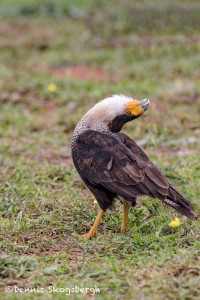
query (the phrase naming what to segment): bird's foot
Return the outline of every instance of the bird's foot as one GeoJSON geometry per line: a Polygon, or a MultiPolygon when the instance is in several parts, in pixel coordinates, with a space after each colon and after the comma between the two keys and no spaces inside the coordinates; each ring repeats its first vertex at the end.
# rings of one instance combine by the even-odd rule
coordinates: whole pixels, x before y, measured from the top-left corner
{"type": "Polygon", "coordinates": [[[93,225],[88,233],[82,236],[83,237],[89,239],[92,237],[96,237],[97,233],[97,228],[99,224],[104,213],[103,209],[100,209],[100,210],[93,225]]]}
{"type": "Polygon", "coordinates": [[[80,236],[88,239],[89,239],[93,237],[97,237],[97,232],[96,231],[94,232],[89,232],[86,234],[80,236]]]}

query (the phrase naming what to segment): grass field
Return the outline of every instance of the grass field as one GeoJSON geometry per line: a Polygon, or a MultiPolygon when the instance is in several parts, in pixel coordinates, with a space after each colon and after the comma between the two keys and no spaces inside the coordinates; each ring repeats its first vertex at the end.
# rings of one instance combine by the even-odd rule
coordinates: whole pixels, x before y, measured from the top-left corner
{"type": "Polygon", "coordinates": [[[200,283],[200,222],[186,219],[165,206],[158,200],[142,198],[131,212],[129,218],[129,230],[125,235],[121,234],[122,204],[116,203],[115,209],[108,211],[102,221],[96,239],[86,240],[79,237],[90,229],[98,210],[93,198],[78,176],[72,163],[70,153],[70,140],[75,126],[81,117],[93,104],[110,95],[120,93],[138,98],[149,98],[152,106],[142,117],[125,126],[123,131],[140,144],[155,163],[184,196],[190,200],[196,212],[200,213],[200,165],[199,160],[200,134],[200,5],[199,1],[134,1],[85,1],[44,1],[2,0],[0,12],[0,164],[1,168],[0,189],[0,236],[0,299],[6,299],[99,299],[142,299],[146,300],[179,299],[199,299],[200,283]],[[68,296],[70,290],[61,290],[75,286],[82,288],[97,288],[96,293],[92,289],[87,293],[72,293],[68,296]],[[181,226],[177,229],[170,228],[168,224],[176,215],[181,219],[181,226]],[[16,288],[39,288],[34,292],[17,292],[16,288]],[[58,89],[54,92],[48,91],[49,84],[55,84],[58,89]],[[5,292],[6,286],[11,286],[14,292],[5,292]],[[49,286],[62,289],[51,292],[49,286]]]}

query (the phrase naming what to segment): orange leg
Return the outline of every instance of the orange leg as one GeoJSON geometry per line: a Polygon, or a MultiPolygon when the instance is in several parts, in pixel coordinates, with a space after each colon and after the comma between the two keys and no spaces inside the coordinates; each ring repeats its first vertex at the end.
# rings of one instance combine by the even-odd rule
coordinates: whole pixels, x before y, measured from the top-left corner
{"type": "Polygon", "coordinates": [[[88,238],[95,237],[96,235],[96,230],[98,226],[100,223],[102,217],[104,213],[104,211],[105,210],[101,209],[100,210],[93,225],[88,233],[82,236],[84,237],[90,239],[88,238]]]}
{"type": "Polygon", "coordinates": [[[127,228],[128,220],[129,206],[127,203],[125,204],[124,205],[124,210],[122,223],[121,228],[121,232],[124,233],[125,233],[125,232],[127,228]]]}

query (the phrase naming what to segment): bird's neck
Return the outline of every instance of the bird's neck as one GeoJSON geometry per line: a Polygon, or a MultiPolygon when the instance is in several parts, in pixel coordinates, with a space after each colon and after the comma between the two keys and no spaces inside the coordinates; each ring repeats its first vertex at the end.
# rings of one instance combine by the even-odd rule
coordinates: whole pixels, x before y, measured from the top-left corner
{"type": "Polygon", "coordinates": [[[110,122],[108,126],[110,131],[113,133],[119,133],[124,125],[128,122],[129,122],[137,118],[137,116],[129,115],[125,114],[121,114],[121,115],[115,117],[112,121],[113,122],[110,122]]]}
{"type": "Polygon", "coordinates": [[[90,116],[86,114],[79,122],[76,127],[73,134],[72,139],[72,145],[73,145],[77,138],[86,131],[91,130],[97,131],[100,132],[106,132],[111,133],[109,126],[104,123],[97,120],[91,116],[90,116]]]}

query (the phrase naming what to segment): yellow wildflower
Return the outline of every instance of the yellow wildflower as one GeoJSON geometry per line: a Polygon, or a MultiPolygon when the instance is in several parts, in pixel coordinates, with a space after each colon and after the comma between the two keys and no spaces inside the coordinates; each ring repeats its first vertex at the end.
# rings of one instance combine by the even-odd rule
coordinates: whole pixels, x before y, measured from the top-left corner
{"type": "Polygon", "coordinates": [[[48,87],[48,91],[52,93],[56,92],[57,88],[58,87],[54,84],[49,84],[48,87]]]}
{"type": "Polygon", "coordinates": [[[96,199],[92,202],[95,204],[97,204],[98,203],[96,199]]]}
{"type": "Polygon", "coordinates": [[[181,223],[180,222],[179,218],[176,218],[170,222],[169,225],[170,227],[175,228],[179,227],[181,223]]]}
{"type": "Polygon", "coordinates": [[[176,79],[178,80],[174,80],[176,81],[174,82],[176,87],[179,88],[183,85],[182,81],[180,79],[176,79]]]}

